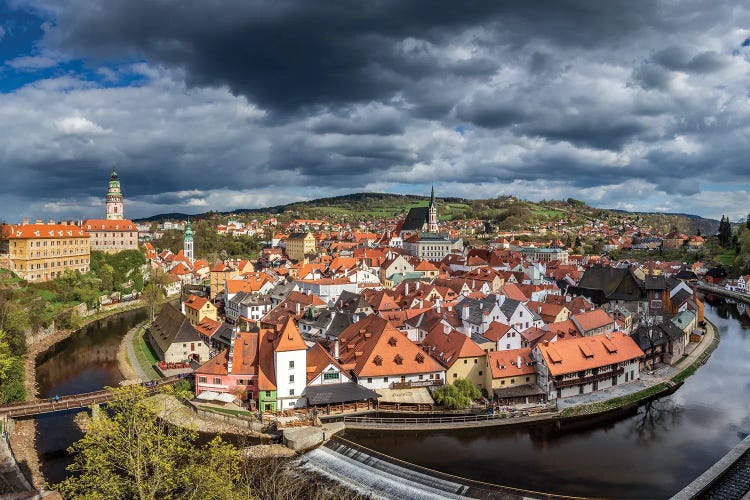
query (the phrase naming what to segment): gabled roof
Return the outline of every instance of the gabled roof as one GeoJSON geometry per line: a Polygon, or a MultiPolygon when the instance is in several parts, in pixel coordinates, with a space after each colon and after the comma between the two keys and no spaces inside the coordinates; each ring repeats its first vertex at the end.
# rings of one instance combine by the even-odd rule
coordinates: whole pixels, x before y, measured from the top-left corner
{"type": "Polygon", "coordinates": [[[636,359],[645,355],[632,338],[620,332],[616,332],[606,335],[597,335],[585,337],[575,337],[548,344],[538,344],[536,348],[540,350],[544,361],[553,376],[568,374],[636,359]]]}
{"type": "Polygon", "coordinates": [[[320,343],[315,343],[311,348],[307,350],[306,357],[306,374],[307,382],[309,383],[319,375],[330,365],[336,366],[345,378],[348,378],[344,370],[342,370],[340,365],[320,343]]]}
{"type": "Polygon", "coordinates": [[[358,377],[382,376],[438,372],[443,371],[443,367],[387,321],[374,314],[346,328],[339,336],[340,346],[340,361],[343,366],[352,370],[358,377]]]}
{"type": "Polygon", "coordinates": [[[307,346],[302,338],[298,329],[291,317],[287,317],[274,341],[274,352],[281,352],[301,350],[306,350],[307,346]]]}
{"type": "Polygon", "coordinates": [[[595,310],[572,315],[571,319],[579,330],[582,335],[587,331],[588,331],[614,323],[614,319],[605,311],[601,309],[595,309],[595,310]]]}
{"type": "Polygon", "coordinates": [[[453,366],[459,359],[471,357],[480,357],[485,355],[485,352],[470,338],[464,334],[452,328],[446,334],[443,328],[437,328],[433,329],[422,341],[422,347],[432,356],[447,368],[453,366]]]}
{"type": "Polygon", "coordinates": [[[193,342],[203,340],[185,316],[172,303],[167,303],[162,308],[155,320],[149,328],[152,338],[163,352],[166,352],[173,343],[193,342]]]}
{"type": "Polygon", "coordinates": [[[512,329],[512,326],[501,323],[497,321],[490,322],[490,324],[486,332],[482,334],[484,337],[494,342],[498,341],[505,336],[506,333],[512,329]]]}
{"type": "Polygon", "coordinates": [[[55,224],[27,224],[23,225],[3,225],[2,230],[5,237],[9,239],[38,239],[61,238],[86,238],[90,235],[80,227],[75,225],[55,224]]]}
{"type": "Polygon", "coordinates": [[[531,347],[517,349],[498,351],[488,353],[488,364],[492,374],[492,379],[498,379],[502,378],[535,374],[535,368],[531,354],[531,347]],[[520,357],[520,365],[518,362],[520,357]]]}
{"type": "Polygon", "coordinates": [[[184,302],[185,307],[192,309],[196,311],[200,311],[205,305],[209,303],[208,299],[194,295],[190,295],[184,302]]]}
{"type": "Polygon", "coordinates": [[[401,231],[421,231],[423,227],[428,221],[429,207],[425,206],[426,207],[415,207],[410,209],[406,217],[401,225],[401,231]]]}

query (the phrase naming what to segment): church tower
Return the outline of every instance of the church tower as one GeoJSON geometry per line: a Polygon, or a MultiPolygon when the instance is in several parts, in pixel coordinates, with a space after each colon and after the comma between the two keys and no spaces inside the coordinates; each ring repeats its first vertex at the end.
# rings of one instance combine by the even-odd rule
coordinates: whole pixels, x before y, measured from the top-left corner
{"type": "Polygon", "coordinates": [[[194,248],[193,233],[190,222],[188,219],[186,226],[184,236],[184,246],[183,248],[185,257],[192,262],[194,259],[194,248]]]}
{"type": "Polygon", "coordinates": [[[436,205],[435,207],[434,186],[433,186],[431,191],[431,195],[430,202],[428,210],[428,232],[433,233],[437,233],[439,229],[438,227],[436,205]]]}
{"type": "Polygon", "coordinates": [[[108,192],[106,196],[106,210],[107,220],[123,220],[124,217],[123,212],[123,196],[121,192],[119,178],[114,166],[110,178],[108,192]]]}

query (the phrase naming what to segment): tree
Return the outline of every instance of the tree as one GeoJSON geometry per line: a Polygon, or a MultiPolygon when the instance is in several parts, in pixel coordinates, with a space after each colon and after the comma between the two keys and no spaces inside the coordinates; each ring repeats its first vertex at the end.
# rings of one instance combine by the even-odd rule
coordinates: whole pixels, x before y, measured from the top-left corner
{"type": "Polygon", "coordinates": [[[748,213],[746,220],[746,228],[749,229],[750,229],[750,213],[748,213]]]}
{"type": "Polygon", "coordinates": [[[481,392],[471,381],[464,379],[457,379],[451,384],[442,386],[435,390],[433,396],[436,403],[444,406],[449,409],[456,409],[465,408],[471,405],[472,401],[481,397],[481,392]]]}
{"type": "Polygon", "coordinates": [[[732,231],[731,224],[728,217],[722,216],[719,227],[718,233],[718,237],[721,245],[725,247],[731,243],[732,235],[732,231]]]}
{"type": "Polygon", "coordinates": [[[193,445],[198,432],[168,424],[165,419],[159,418],[159,411],[154,402],[146,398],[148,390],[138,384],[111,389],[114,398],[108,405],[108,412],[98,412],[94,418],[84,413],[78,415],[79,422],[86,431],[85,435],[68,450],[75,455],[74,461],[67,469],[73,474],[55,487],[66,498],[106,498],[152,500],[164,498],[204,499],[228,499],[239,498],[240,456],[239,450],[217,438],[200,448],[193,445]]]}

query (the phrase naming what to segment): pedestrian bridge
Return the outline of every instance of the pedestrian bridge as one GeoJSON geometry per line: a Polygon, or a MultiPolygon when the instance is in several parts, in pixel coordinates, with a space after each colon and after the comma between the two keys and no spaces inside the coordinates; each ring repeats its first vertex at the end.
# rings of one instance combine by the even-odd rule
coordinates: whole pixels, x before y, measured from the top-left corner
{"type": "MultiPolygon", "coordinates": [[[[89,406],[109,402],[112,398],[112,392],[106,389],[98,391],[64,396],[48,399],[37,400],[21,403],[15,403],[0,405],[0,416],[14,418],[33,417],[39,415],[84,408],[89,406]]],[[[156,393],[159,388],[176,383],[180,379],[186,377],[183,375],[177,375],[141,384],[145,386],[150,393],[156,393]]]]}

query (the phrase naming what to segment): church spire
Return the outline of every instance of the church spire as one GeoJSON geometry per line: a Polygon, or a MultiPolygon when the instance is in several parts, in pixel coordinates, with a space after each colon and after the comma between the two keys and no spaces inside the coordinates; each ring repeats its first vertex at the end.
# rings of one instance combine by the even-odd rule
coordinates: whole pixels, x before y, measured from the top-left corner
{"type": "Polygon", "coordinates": [[[437,233],[439,229],[437,221],[437,212],[435,204],[434,190],[434,186],[433,184],[431,191],[430,203],[428,209],[428,231],[432,233],[437,233]]]}
{"type": "Polygon", "coordinates": [[[432,185],[431,190],[430,203],[430,207],[434,206],[435,202],[434,193],[434,185],[432,185]]]}

